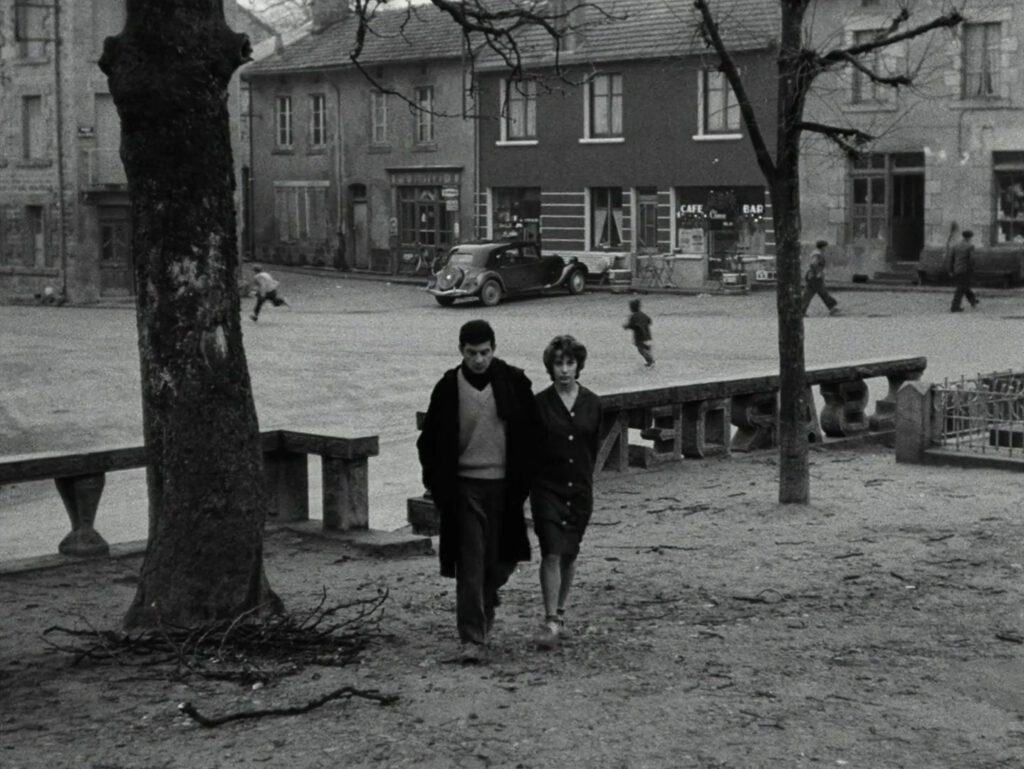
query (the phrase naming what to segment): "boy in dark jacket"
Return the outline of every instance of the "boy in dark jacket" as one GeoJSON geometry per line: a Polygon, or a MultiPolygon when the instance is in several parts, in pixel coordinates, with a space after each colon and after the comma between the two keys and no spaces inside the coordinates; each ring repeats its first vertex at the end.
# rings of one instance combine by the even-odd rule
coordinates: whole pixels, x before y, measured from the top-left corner
{"type": "Polygon", "coordinates": [[[631,299],[629,303],[630,314],[623,325],[623,329],[632,330],[636,348],[643,358],[647,367],[653,366],[655,362],[652,350],[652,336],[650,328],[652,324],[652,319],[641,310],[641,299],[631,299]]]}
{"type": "Polygon", "coordinates": [[[493,328],[484,320],[473,320],[462,326],[458,340],[462,364],[446,372],[435,386],[417,445],[425,485],[431,494],[441,518],[439,554],[441,575],[456,578],[456,618],[463,662],[480,662],[493,620],[500,590],[514,570],[517,562],[531,559],[523,509],[532,482],[532,457],[537,448],[538,418],[530,381],[522,371],[493,356],[496,344],[493,328]]]}

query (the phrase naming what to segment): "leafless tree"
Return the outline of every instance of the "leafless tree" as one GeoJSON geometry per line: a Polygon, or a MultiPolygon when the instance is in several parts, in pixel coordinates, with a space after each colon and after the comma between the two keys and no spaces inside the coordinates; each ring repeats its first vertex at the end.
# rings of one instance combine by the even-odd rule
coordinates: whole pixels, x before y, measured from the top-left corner
{"type": "Polygon", "coordinates": [[[281,607],[264,575],[262,537],[265,514],[260,436],[241,333],[232,164],[226,92],[233,71],[249,57],[249,39],[228,29],[221,0],[128,0],[124,32],[106,40],[100,66],[107,76],[122,126],[121,158],[127,174],[132,213],[144,438],[149,460],[147,475],[150,507],[149,543],[137,593],[124,622],[131,628],[165,623],[182,626],[281,607]]]}
{"type": "Polygon", "coordinates": [[[777,54],[777,131],[774,154],[770,151],[737,66],[722,37],[720,23],[715,14],[715,0],[694,0],[694,7],[699,16],[700,31],[710,49],[714,51],[738,101],[745,126],[772,198],[777,252],[777,303],[780,373],[779,431],[780,465],[779,501],[783,503],[807,503],[810,498],[804,339],[802,295],[799,173],[802,135],[813,132],[828,138],[849,155],[855,155],[873,137],[857,127],[805,121],[805,105],[818,76],[849,66],[871,82],[890,88],[909,87],[914,79],[911,72],[890,73],[873,67],[868,59],[872,53],[962,22],[963,18],[956,9],[914,25],[909,7],[901,7],[886,27],[869,41],[847,46],[840,41],[832,48],[817,51],[807,46],[805,18],[815,0],[779,0],[781,34],[777,54]]]}

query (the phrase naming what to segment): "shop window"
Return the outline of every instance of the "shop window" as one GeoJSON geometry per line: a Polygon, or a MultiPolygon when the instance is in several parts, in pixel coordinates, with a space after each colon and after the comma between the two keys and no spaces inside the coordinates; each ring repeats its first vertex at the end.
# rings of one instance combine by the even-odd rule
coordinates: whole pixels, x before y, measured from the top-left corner
{"type": "Polygon", "coordinates": [[[311,148],[318,149],[325,148],[327,141],[326,97],[322,94],[314,94],[310,96],[310,114],[309,143],[311,148]]]}
{"type": "Polygon", "coordinates": [[[994,155],[994,168],[996,195],[996,216],[995,239],[997,243],[1024,243],[1024,152],[999,152],[994,155]]]}
{"type": "Polygon", "coordinates": [[[739,132],[741,116],[738,101],[724,73],[719,71],[703,70],[701,74],[701,134],[719,134],[724,133],[733,134],[739,132]]]}
{"type": "Polygon", "coordinates": [[[280,149],[291,149],[293,144],[293,124],[292,101],[290,96],[276,96],[275,101],[275,146],[280,149]]]}
{"type": "Polygon", "coordinates": [[[615,250],[621,249],[623,242],[623,219],[622,192],[621,188],[591,188],[590,193],[591,215],[591,247],[596,249],[615,250]]]}
{"type": "Polygon", "coordinates": [[[441,195],[441,187],[398,187],[399,219],[399,234],[400,244],[403,248],[418,249],[426,248],[428,253],[447,250],[453,242],[453,229],[454,213],[447,210],[446,202],[441,195]]]}
{"type": "MultiPolygon", "coordinates": [[[[852,102],[856,104],[889,104],[895,101],[895,88],[875,82],[865,72],[853,67],[852,94],[852,102]]],[[[881,76],[894,76],[900,67],[896,50],[898,45],[875,49],[857,58],[859,62],[870,71],[881,76]]],[[[861,30],[854,32],[853,45],[857,46],[872,42],[886,32],[876,30],[861,30]]]]}
{"type": "Polygon", "coordinates": [[[536,139],[537,82],[512,80],[502,82],[503,101],[502,106],[502,140],[518,141],[536,139]]]}
{"type": "Polygon", "coordinates": [[[541,192],[540,188],[497,188],[492,191],[492,229],[494,239],[520,239],[533,242],[539,242],[541,237],[540,226],[540,215],[541,207],[540,200],[541,192]]]}
{"type": "Polygon", "coordinates": [[[623,76],[619,74],[601,74],[593,76],[587,83],[585,90],[587,97],[587,138],[615,138],[623,136],[623,76]]]}
{"type": "Polygon", "coordinates": [[[371,142],[376,145],[383,145],[388,143],[388,94],[380,91],[373,91],[371,94],[371,142]]]}
{"type": "Polygon", "coordinates": [[[328,235],[327,185],[315,183],[274,183],[276,235],[280,242],[326,242],[328,235]]]}
{"type": "Polygon", "coordinates": [[[1000,84],[1000,56],[1001,42],[1000,25],[996,23],[964,23],[962,32],[963,50],[962,73],[962,92],[964,98],[990,98],[999,96],[1000,84]]]}

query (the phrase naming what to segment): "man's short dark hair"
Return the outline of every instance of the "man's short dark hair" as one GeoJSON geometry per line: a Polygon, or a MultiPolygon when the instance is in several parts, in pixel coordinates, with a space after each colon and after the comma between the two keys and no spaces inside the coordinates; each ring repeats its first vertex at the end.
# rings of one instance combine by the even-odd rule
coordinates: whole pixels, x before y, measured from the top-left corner
{"type": "Polygon", "coordinates": [[[970,230],[964,230],[962,233],[963,238],[968,239],[972,238],[974,233],[970,230]]]}
{"type": "Polygon", "coordinates": [[[824,248],[828,246],[828,241],[824,240],[817,240],[815,244],[816,248],[820,249],[824,248]]]}
{"type": "Polygon", "coordinates": [[[576,375],[577,379],[584,367],[587,357],[587,348],[571,335],[560,335],[553,338],[544,350],[542,358],[546,370],[553,380],[553,368],[556,356],[561,356],[575,361],[577,365],[576,375]]]}
{"type": "Polygon", "coordinates": [[[469,345],[478,345],[489,341],[494,348],[496,344],[495,332],[486,320],[478,319],[466,322],[461,328],[459,335],[459,344],[460,348],[469,345]]]}
{"type": "Polygon", "coordinates": [[[629,303],[629,307],[631,311],[635,312],[640,310],[641,304],[641,299],[632,299],[629,303]]]}

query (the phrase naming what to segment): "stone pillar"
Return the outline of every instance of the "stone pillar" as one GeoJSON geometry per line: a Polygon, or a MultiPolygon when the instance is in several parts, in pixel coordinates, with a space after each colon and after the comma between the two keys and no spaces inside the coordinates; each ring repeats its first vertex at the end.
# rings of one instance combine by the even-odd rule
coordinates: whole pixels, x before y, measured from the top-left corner
{"type": "Polygon", "coordinates": [[[55,479],[56,485],[72,524],[72,530],[60,543],[58,549],[61,554],[83,557],[93,557],[109,555],[109,545],[94,528],[95,517],[99,502],[105,483],[105,475],[100,473],[55,479]]]}
{"type": "Polygon", "coordinates": [[[323,456],[322,461],[323,495],[323,528],[346,531],[356,529],[368,530],[368,462],[367,458],[345,459],[323,456]]]}
{"type": "Polygon", "coordinates": [[[917,380],[904,382],[897,394],[895,457],[897,462],[910,463],[920,463],[926,450],[932,446],[934,434],[933,393],[930,385],[917,380]]]}

